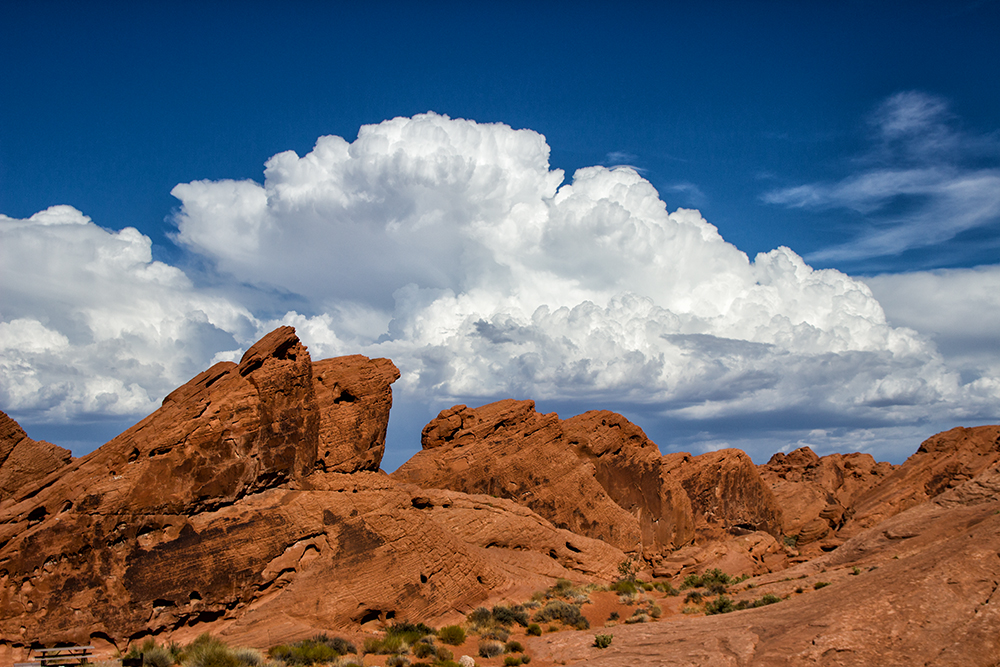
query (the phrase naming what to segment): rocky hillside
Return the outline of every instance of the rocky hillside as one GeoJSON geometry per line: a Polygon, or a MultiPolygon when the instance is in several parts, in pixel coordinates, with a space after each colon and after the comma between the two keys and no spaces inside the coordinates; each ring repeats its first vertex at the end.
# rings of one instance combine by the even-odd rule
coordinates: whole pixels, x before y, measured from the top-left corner
{"type": "Polygon", "coordinates": [[[562,577],[576,583],[613,581],[626,557],[637,557],[642,577],[674,580],[717,567],[732,575],[750,575],[754,590],[787,598],[783,603],[717,618],[668,614],[660,623],[616,627],[614,645],[600,652],[591,633],[562,632],[529,640],[539,664],[852,664],[949,664],[992,665],[999,661],[996,583],[1000,578],[1000,426],[953,430],[930,438],[898,468],[859,453],[821,457],[804,448],[757,466],[738,449],[699,455],[664,453],[639,428],[618,414],[598,410],[566,419],[536,412],[533,402],[508,400],[474,408],[461,405],[445,410],[422,431],[422,450],[391,476],[379,471],[397,369],[389,360],[352,356],[314,362],[291,328],[282,326],[254,345],[239,363],[218,363],[169,395],[158,411],[94,452],[77,460],[55,445],[31,440],[15,422],[0,412],[0,665],[23,659],[31,646],[63,642],[119,650],[147,636],[186,641],[207,630],[232,641],[263,648],[325,631],[370,629],[394,621],[453,622],[478,605],[526,598],[562,577]],[[803,583],[821,577],[832,585],[806,595],[803,583]]]}

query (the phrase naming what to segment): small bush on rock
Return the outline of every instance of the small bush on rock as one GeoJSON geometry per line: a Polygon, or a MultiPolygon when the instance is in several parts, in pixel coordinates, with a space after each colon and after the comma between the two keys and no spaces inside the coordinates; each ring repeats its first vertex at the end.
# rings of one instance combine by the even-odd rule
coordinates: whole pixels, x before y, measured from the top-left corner
{"type": "Polygon", "coordinates": [[[604,649],[611,645],[613,639],[613,635],[609,634],[600,634],[595,636],[594,646],[600,649],[604,649]]]}
{"type": "Polygon", "coordinates": [[[438,632],[438,637],[442,643],[458,646],[465,642],[466,636],[465,630],[461,626],[455,625],[442,627],[438,632]]]}
{"type": "Polygon", "coordinates": [[[541,636],[542,632],[540,625],[537,623],[532,623],[528,625],[526,630],[526,634],[530,636],[541,636]]]}
{"type": "Polygon", "coordinates": [[[485,639],[480,641],[478,647],[478,652],[481,657],[490,658],[503,654],[504,650],[504,644],[496,640],[485,639]]]}
{"type": "Polygon", "coordinates": [[[713,601],[706,603],[705,608],[706,615],[708,615],[728,613],[737,610],[732,600],[724,595],[721,595],[713,601]]]}

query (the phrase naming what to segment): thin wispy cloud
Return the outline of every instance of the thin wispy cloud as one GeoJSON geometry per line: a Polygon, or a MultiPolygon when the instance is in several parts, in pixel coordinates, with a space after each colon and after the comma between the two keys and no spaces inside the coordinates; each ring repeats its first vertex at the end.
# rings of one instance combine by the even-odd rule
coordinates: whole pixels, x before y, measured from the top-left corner
{"type": "Polygon", "coordinates": [[[911,249],[929,246],[953,239],[963,232],[996,224],[1000,219],[1000,145],[994,135],[977,135],[961,130],[945,99],[914,90],[894,95],[881,104],[869,118],[874,140],[872,148],[856,160],[859,170],[835,182],[819,182],[773,190],[762,196],[765,202],[794,208],[820,210],[847,209],[863,215],[868,226],[850,241],[809,254],[807,260],[821,262],[847,261],[897,255],[911,249]]]}

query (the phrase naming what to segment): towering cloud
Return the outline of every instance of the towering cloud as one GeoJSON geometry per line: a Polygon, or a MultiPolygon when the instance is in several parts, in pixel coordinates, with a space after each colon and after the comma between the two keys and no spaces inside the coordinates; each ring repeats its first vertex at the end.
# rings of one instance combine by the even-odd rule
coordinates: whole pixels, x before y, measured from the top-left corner
{"type": "Polygon", "coordinates": [[[982,413],[1000,404],[996,388],[966,383],[945,364],[932,343],[911,330],[891,327],[867,285],[835,270],[814,270],[788,247],[747,258],[694,210],[669,212],[652,185],[630,167],[579,169],[570,181],[548,165],[548,147],[542,135],[497,124],[482,124],[429,113],[363,127],[352,144],[339,137],[321,137],[310,154],[281,153],[268,160],[263,181],[202,181],[177,185],[176,243],[206,259],[233,287],[224,295],[210,295],[176,268],[150,261],[149,240],[129,228],[116,233],[101,230],[73,209],[43,212],[24,222],[3,218],[4,252],[23,258],[0,271],[32,277],[13,286],[19,308],[4,307],[4,400],[22,409],[80,410],[89,377],[108,378],[109,405],[145,407],[185,371],[279,323],[294,324],[316,357],[356,352],[391,357],[404,374],[395,386],[400,400],[448,403],[456,398],[519,396],[564,400],[613,401],[674,419],[701,421],[771,413],[777,422],[886,427],[922,420],[931,411],[943,420],[982,413]],[[70,361],[107,348],[79,373],[69,371],[70,361]],[[237,294],[248,285],[255,289],[256,317],[237,294]],[[44,260],[48,238],[66,246],[53,261],[44,260]],[[16,377],[36,377],[36,389],[20,390],[16,377]],[[281,305],[290,294],[302,305],[291,311],[281,305]],[[46,226],[44,216],[64,216],[68,221],[46,226]],[[67,388],[57,396],[44,395],[51,384],[67,388]],[[107,358],[129,360],[105,370],[107,358]],[[73,234],[90,239],[85,246],[72,241],[73,234]],[[48,371],[49,358],[65,360],[48,371]]]}

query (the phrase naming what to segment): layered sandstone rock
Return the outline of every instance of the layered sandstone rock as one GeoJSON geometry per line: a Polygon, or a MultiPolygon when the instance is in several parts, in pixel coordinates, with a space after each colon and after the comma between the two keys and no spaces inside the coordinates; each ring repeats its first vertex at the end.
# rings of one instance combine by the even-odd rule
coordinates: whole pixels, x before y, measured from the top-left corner
{"type": "Polygon", "coordinates": [[[35,441],[28,437],[18,424],[5,413],[0,410],[0,504],[21,490],[30,487],[71,462],[72,458],[70,451],[44,441],[35,441]]]}
{"type": "Polygon", "coordinates": [[[537,414],[532,401],[504,400],[474,409],[460,405],[444,411],[423,429],[422,450],[392,475],[427,488],[445,488],[472,493],[486,493],[517,500],[561,527],[603,541],[629,552],[641,552],[651,563],[698,539],[702,541],[757,531],[779,535],[782,513],[749,458],[742,451],[726,450],[696,457],[685,454],[661,455],[657,446],[636,426],[623,417],[609,411],[593,411],[561,421],[555,414],[537,414]]]}
{"type": "Polygon", "coordinates": [[[523,596],[561,576],[575,580],[611,578],[624,554],[610,545],[555,528],[547,520],[512,502],[445,491],[428,491],[395,481],[378,471],[396,370],[391,362],[356,356],[313,363],[291,328],[282,327],[255,344],[238,363],[219,363],[169,395],[158,411],[102,447],[0,505],[0,662],[23,658],[28,647],[42,641],[117,647],[150,634],[183,641],[209,629],[238,643],[262,646],[375,620],[452,618],[487,599],[513,591],[523,596]]]}
{"type": "Polygon", "coordinates": [[[835,536],[853,514],[859,498],[881,483],[895,467],[886,462],[876,462],[871,455],[859,453],[835,454],[819,457],[808,447],[803,447],[788,454],[778,453],[759,469],[762,478],[771,490],[783,511],[782,533],[795,539],[800,549],[812,544],[829,548],[838,543],[835,536]]]}
{"type": "Polygon", "coordinates": [[[1000,661],[1000,595],[996,583],[1000,578],[1000,470],[993,465],[972,478],[857,535],[838,550],[781,573],[753,579],[752,597],[768,592],[784,598],[779,604],[709,617],[674,617],[667,622],[613,627],[613,644],[604,650],[594,648],[593,633],[558,633],[529,641],[528,646],[538,661],[554,660],[559,664],[615,667],[642,664],[693,667],[709,664],[730,664],[751,667],[778,665],[834,665],[849,667],[926,665],[936,667],[992,667],[1000,661]],[[827,586],[815,591],[815,582],[830,582],[827,586]]]}
{"type": "Polygon", "coordinates": [[[925,503],[951,488],[961,485],[1000,461],[1000,426],[991,425],[969,428],[959,427],[933,436],[922,443],[916,452],[855,502],[853,516],[840,531],[841,537],[849,537],[911,507],[925,503]]]}

